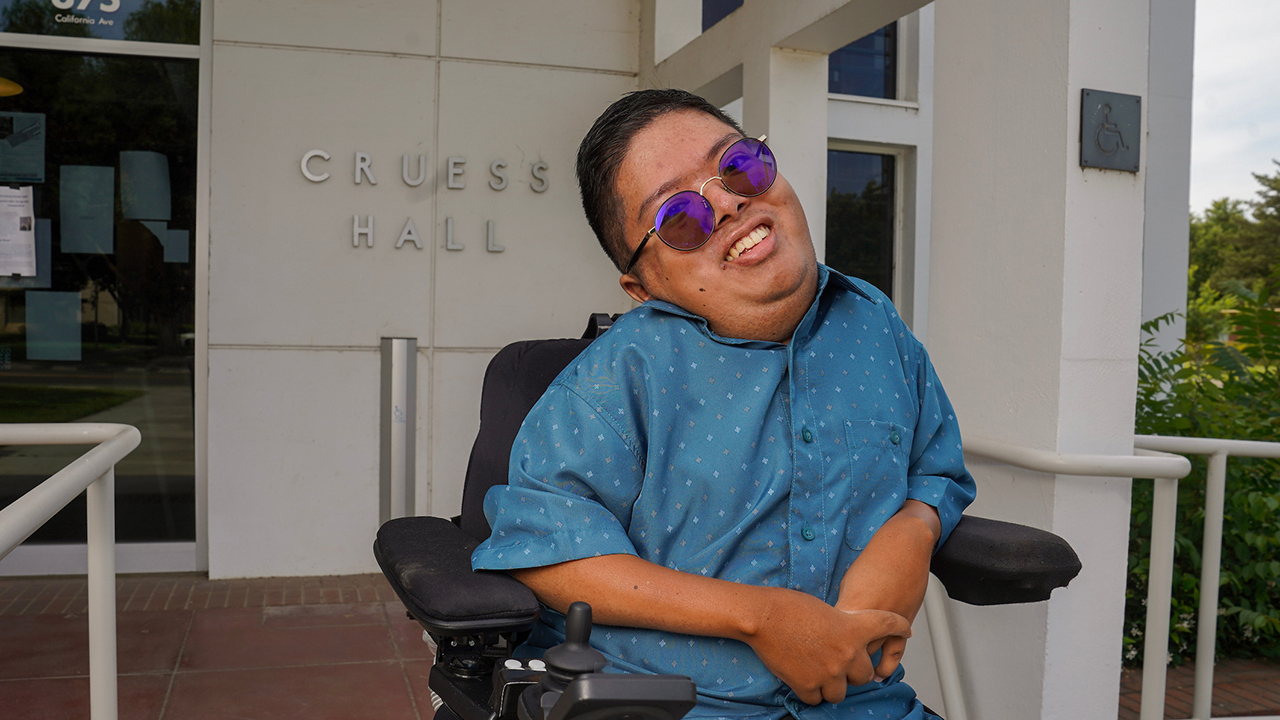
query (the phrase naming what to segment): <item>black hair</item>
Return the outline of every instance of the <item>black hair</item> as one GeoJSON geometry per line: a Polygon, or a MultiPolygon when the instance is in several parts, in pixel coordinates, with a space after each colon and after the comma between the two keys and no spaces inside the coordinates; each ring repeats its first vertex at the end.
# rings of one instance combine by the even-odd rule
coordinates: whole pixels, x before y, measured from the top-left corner
{"type": "Polygon", "coordinates": [[[583,207],[587,219],[601,246],[621,273],[628,259],[627,245],[623,233],[623,203],[617,189],[617,175],[633,138],[660,117],[672,112],[688,110],[703,112],[741,132],[738,123],[704,98],[679,89],[652,89],[628,93],[608,107],[597,119],[580,144],[577,155],[576,170],[583,207]]]}

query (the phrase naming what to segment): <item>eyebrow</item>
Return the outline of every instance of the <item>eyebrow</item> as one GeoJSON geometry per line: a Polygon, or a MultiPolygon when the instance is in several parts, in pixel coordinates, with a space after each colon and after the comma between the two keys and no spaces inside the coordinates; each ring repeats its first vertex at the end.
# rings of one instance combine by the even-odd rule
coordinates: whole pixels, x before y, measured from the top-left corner
{"type": "MultiPolygon", "coordinates": [[[[659,198],[672,193],[683,181],[680,177],[666,182],[645,199],[640,206],[637,216],[637,221],[643,221],[646,209],[659,198]]],[[[729,144],[746,137],[736,132],[730,132],[721,137],[709,150],[703,159],[704,163],[714,161],[729,144]]]]}

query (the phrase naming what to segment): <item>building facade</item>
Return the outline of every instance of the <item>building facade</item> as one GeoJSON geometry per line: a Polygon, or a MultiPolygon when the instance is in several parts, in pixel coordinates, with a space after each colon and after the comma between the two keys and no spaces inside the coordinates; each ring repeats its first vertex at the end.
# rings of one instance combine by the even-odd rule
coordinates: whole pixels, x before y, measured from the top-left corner
{"type": "MultiPolygon", "coordinates": [[[[121,571],[207,570],[212,578],[373,572],[370,542],[388,514],[457,514],[486,362],[507,342],[580,335],[590,312],[622,313],[632,307],[583,218],[572,168],[577,144],[599,111],[626,91],[670,85],[703,93],[772,145],[807,210],[819,258],[881,286],[930,349],[969,432],[1040,448],[1115,454],[1130,453],[1139,320],[1172,308],[1185,277],[1186,169],[1189,165],[1191,3],[1090,0],[947,2],[597,0],[0,0],[0,79],[0,122],[0,214],[15,252],[0,256],[0,385],[16,421],[105,420],[139,425],[144,444],[118,468],[121,571]],[[1082,90],[1092,88],[1139,97],[1137,172],[1081,168],[1082,90]]],[[[979,467],[981,513],[1049,528],[1071,540],[1085,560],[1085,575],[1045,606],[999,610],[953,608],[970,659],[992,664],[992,680],[974,680],[973,693],[989,698],[1014,677],[1013,700],[978,700],[989,717],[1089,716],[1115,699],[1074,697],[1080,684],[1113,683],[1119,667],[1129,480],[1081,481],[979,467]],[[1025,653],[1003,653],[1008,637],[1031,638],[1025,653]],[[1099,622],[1091,598],[1116,598],[1099,622]]],[[[74,509],[0,563],[0,573],[83,572],[83,531],[74,509]]],[[[0,458],[0,489],[10,500],[72,459],[72,451],[18,447],[0,458]]]]}

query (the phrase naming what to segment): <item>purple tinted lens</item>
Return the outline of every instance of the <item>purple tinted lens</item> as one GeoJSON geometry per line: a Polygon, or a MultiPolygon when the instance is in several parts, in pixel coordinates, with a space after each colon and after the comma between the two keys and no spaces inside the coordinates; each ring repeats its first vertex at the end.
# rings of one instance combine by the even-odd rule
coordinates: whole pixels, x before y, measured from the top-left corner
{"type": "Polygon", "coordinates": [[[714,227],[714,212],[707,200],[698,193],[691,191],[682,191],[674,195],[663,203],[657,214],[655,224],[659,238],[668,245],[678,250],[690,250],[698,248],[706,242],[714,227]]]}
{"type": "Polygon", "coordinates": [[[727,149],[720,161],[720,175],[726,187],[736,194],[748,197],[759,195],[768,190],[776,178],[776,162],[774,156],[767,146],[759,140],[747,138],[736,142],[727,149]]]}

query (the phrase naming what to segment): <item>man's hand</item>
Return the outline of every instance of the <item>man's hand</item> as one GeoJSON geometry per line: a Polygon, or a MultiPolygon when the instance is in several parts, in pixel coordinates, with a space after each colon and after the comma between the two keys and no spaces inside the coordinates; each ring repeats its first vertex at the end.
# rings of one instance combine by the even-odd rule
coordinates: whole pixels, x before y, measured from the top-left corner
{"type": "MultiPolygon", "coordinates": [[[[899,511],[879,529],[842,579],[836,608],[848,612],[876,609],[891,611],[913,621],[922,603],[927,588],[930,563],[934,547],[941,534],[941,527],[936,510],[927,504],[914,500],[907,500],[899,511]]],[[[880,662],[875,669],[875,680],[882,680],[894,672],[900,663],[905,647],[907,635],[890,637],[872,645],[871,652],[882,650],[880,662]]]]}
{"type": "Polygon", "coordinates": [[[794,691],[799,699],[813,706],[825,700],[837,704],[846,697],[849,685],[861,685],[870,681],[875,673],[869,656],[886,640],[904,642],[911,633],[909,620],[896,613],[880,610],[840,611],[807,594],[783,589],[770,589],[769,601],[756,629],[744,639],[769,669],[794,691]]]}
{"type": "Polygon", "coordinates": [[[886,638],[904,642],[911,632],[908,617],[874,608],[843,612],[803,592],[780,588],[747,585],[680,572],[628,555],[605,555],[548,566],[511,571],[515,577],[532,589],[541,602],[563,613],[575,599],[591,603],[595,622],[739,640],[748,644],[766,666],[806,702],[814,705],[825,699],[835,702],[845,699],[848,686],[866,684],[875,674],[869,657],[886,638]]]}

